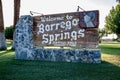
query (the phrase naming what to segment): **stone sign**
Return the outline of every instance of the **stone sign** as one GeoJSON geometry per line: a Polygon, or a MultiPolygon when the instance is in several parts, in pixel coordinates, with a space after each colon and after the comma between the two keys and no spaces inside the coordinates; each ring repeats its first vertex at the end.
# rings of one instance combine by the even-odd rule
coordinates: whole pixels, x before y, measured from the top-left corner
{"type": "MultiPolygon", "coordinates": [[[[54,36],[55,36],[58,34],[60,28],[60,36],[61,35],[65,34],[64,35],[62,38],[62,39],[69,38],[65,40],[59,40],[60,38],[61,37],[57,37],[58,42],[59,41],[62,42],[60,44],[64,45],[63,42],[64,42],[66,46],[66,42],[68,45],[70,44],[72,45],[76,44],[83,44],[88,46],[88,44],[90,44],[89,46],[95,42],[97,37],[93,37],[96,36],[97,36],[97,27],[95,28],[81,28],[81,27],[76,29],[72,28],[73,26],[70,27],[74,30],[72,30],[68,28],[67,29],[66,31],[65,28],[61,29],[60,27],[58,30],[54,30],[55,28],[54,26],[53,31],[49,32],[50,34],[47,33],[48,31],[44,29],[40,30],[42,31],[39,31],[39,27],[36,27],[34,26],[36,25],[32,23],[37,20],[32,20],[34,19],[33,16],[25,15],[26,16],[21,16],[18,22],[17,23],[16,28],[14,33],[15,37],[14,41],[15,47],[15,57],[16,59],[33,60],[51,61],[57,61],[70,62],[74,62],[91,63],[100,63],[101,61],[101,53],[100,49],[86,49],[88,48],[82,49],[56,49],[50,48],[52,49],[41,48],[35,47],[33,44],[33,37],[35,34],[33,36],[33,33],[37,33],[38,31],[38,37],[42,37],[42,35],[44,35],[48,34],[49,37],[50,35],[51,41],[51,44],[53,44],[52,40],[53,39],[54,42],[56,39],[56,37],[54,38],[53,37],[54,36]],[[41,30],[44,30],[46,33],[42,33],[43,31],[41,30]],[[77,31],[80,31],[82,34],[78,34],[79,32],[77,31]],[[71,34],[64,33],[66,32],[68,32],[71,34]],[[87,37],[90,37],[88,41],[87,38],[87,37]],[[33,31],[33,29],[36,29],[37,31],[34,30],[34,32],[33,31]],[[81,42],[77,40],[78,39],[82,41],[81,42]],[[82,43],[83,40],[86,43],[82,43]],[[72,38],[74,43],[74,44],[72,42],[72,38]],[[69,34],[70,37],[70,38],[68,37],[69,34]],[[86,37],[84,39],[83,36],[86,37]],[[85,34],[83,35],[83,32],[85,34]],[[69,42],[69,44],[68,44],[67,42],[69,42]],[[80,30],[76,30],[78,29],[80,30]],[[63,32],[61,32],[62,30],[63,32]],[[52,38],[51,37],[52,34],[52,37],[52,38]],[[79,38],[80,35],[80,39],[79,38]],[[52,33],[53,32],[55,33],[52,33]],[[67,37],[66,35],[67,34],[67,37]]],[[[44,38],[43,40],[41,39],[42,40],[37,42],[45,42],[44,38]]],[[[44,22],[41,23],[37,25],[40,26],[40,24],[46,25],[44,24],[44,22]]],[[[39,18],[37,17],[38,18],[38,22],[40,22],[40,16],[39,18]]],[[[47,46],[50,43],[50,41],[48,41],[49,43],[46,43],[47,46]]],[[[49,38],[47,37],[45,36],[45,38],[49,38]]],[[[58,45],[58,43],[55,44],[58,45]]],[[[51,20],[50,22],[52,22],[51,20]]]]}
{"type": "Polygon", "coordinates": [[[67,13],[57,14],[48,15],[36,16],[34,18],[34,45],[39,46],[74,46],[87,47],[91,46],[92,47],[96,47],[98,44],[98,33],[99,17],[99,11],[95,10],[97,11],[78,12],[67,13]]]}

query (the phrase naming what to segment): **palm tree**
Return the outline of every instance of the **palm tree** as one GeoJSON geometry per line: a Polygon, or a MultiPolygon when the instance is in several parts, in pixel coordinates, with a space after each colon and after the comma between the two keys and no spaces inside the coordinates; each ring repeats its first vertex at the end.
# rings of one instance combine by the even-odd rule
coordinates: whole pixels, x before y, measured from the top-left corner
{"type": "MultiPolygon", "coordinates": [[[[15,25],[16,25],[19,18],[20,10],[20,4],[21,0],[14,0],[14,20],[13,27],[15,30],[15,25]]],[[[13,35],[13,39],[12,50],[15,50],[14,37],[15,39],[14,32],[13,35]]]]}
{"type": "Polygon", "coordinates": [[[2,1],[0,0],[0,32],[4,32],[4,27],[3,14],[2,5],[2,1]]]}
{"type": "Polygon", "coordinates": [[[20,10],[20,0],[14,0],[14,28],[15,30],[15,26],[19,18],[20,10]]]}
{"type": "Polygon", "coordinates": [[[5,50],[6,48],[6,44],[4,31],[4,23],[3,14],[2,5],[2,1],[0,0],[0,50],[5,50]]]}

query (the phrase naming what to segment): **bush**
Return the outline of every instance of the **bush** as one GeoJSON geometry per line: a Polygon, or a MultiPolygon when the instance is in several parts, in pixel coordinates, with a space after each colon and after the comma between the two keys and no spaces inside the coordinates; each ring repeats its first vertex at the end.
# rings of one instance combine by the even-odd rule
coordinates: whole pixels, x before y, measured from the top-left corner
{"type": "Polygon", "coordinates": [[[13,33],[14,31],[13,26],[9,26],[11,27],[6,27],[5,31],[5,35],[6,39],[14,40],[13,39],[13,33]]]}

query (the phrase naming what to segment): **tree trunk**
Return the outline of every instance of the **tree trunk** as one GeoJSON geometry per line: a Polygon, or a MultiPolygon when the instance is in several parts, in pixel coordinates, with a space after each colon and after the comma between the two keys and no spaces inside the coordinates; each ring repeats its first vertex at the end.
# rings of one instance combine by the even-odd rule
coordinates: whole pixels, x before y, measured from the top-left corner
{"type": "Polygon", "coordinates": [[[117,36],[117,41],[120,42],[120,34],[116,34],[117,36]]]}
{"type": "Polygon", "coordinates": [[[14,28],[15,30],[15,26],[19,18],[20,10],[20,0],[14,0],[14,28]]]}
{"type": "Polygon", "coordinates": [[[6,43],[4,31],[4,23],[3,14],[2,5],[2,1],[0,0],[0,50],[5,50],[6,48],[6,43]]]}
{"type": "Polygon", "coordinates": [[[2,5],[2,1],[0,0],[0,32],[4,32],[4,27],[3,14],[2,5]]]}
{"type": "MultiPolygon", "coordinates": [[[[15,27],[19,18],[20,12],[20,1],[22,0],[14,0],[14,21],[13,28],[15,31],[15,27]]],[[[13,39],[12,50],[15,50],[15,46],[14,39],[15,37],[13,32],[13,39]]]]}

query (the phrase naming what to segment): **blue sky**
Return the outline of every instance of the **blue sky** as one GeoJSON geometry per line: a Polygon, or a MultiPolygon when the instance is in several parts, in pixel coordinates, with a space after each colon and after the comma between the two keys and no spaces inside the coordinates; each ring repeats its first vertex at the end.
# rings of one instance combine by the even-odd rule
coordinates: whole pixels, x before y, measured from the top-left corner
{"type": "MultiPolygon", "coordinates": [[[[100,26],[98,27],[103,28],[105,23],[104,24],[105,16],[108,15],[109,11],[112,7],[113,6],[117,5],[116,1],[115,3],[116,0],[21,0],[21,10],[20,15],[30,15],[30,11],[32,11],[45,14],[52,14],[59,13],[74,12],[77,10],[77,6],[79,5],[81,7],[85,10],[87,11],[88,10],[99,10],[100,12],[100,26]]],[[[9,26],[13,24],[13,0],[2,0],[3,4],[4,16],[4,20],[5,26],[9,26]]]]}

